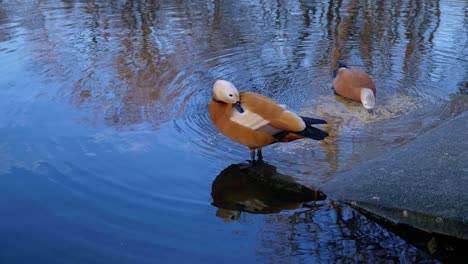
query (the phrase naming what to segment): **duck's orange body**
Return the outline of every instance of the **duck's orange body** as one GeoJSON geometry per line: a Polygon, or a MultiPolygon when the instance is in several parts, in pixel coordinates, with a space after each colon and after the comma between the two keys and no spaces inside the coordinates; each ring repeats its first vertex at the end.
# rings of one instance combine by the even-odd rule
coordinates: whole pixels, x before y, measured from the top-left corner
{"type": "MultiPolygon", "coordinates": [[[[277,142],[277,139],[269,132],[267,128],[257,130],[252,128],[256,126],[256,123],[251,126],[246,126],[234,121],[231,119],[235,114],[236,110],[229,104],[213,100],[209,104],[209,111],[211,119],[220,132],[230,139],[247,147],[253,149],[260,148],[271,144],[277,142]]],[[[277,133],[284,130],[291,131],[301,131],[305,128],[305,124],[299,117],[284,112],[286,110],[267,98],[257,94],[248,92],[241,92],[240,97],[241,105],[245,110],[256,114],[268,121],[271,131],[277,133]],[[250,104],[253,102],[258,102],[255,104],[250,104]]],[[[283,138],[282,141],[304,138],[301,136],[293,134],[293,136],[283,138]]],[[[265,122],[261,120],[257,123],[265,122]]]]}
{"type": "Polygon", "coordinates": [[[341,63],[339,67],[334,73],[333,86],[336,93],[342,96],[350,99],[355,101],[362,102],[366,108],[373,108],[375,103],[376,92],[376,88],[375,84],[368,74],[358,69],[354,68],[349,68],[341,63]],[[373,95],[368,94],[364,96],[367,96],[369,98],[363,98],[363,88],[364,89],[372,91],[373,95]],[[369,103],[370,107],[366,107],[366,103],[369,103]]]}
{"type": "Polygon", "coordinates": [[[215,83],[213,99],[210,102],[208,108],[211,120],[221,133],[230,139],[249,148],[253,157],[255,149],[259,150],[259,158],[261,158],[261,148],[276,142],[286,142],[306,137],[313,138],[319,140],[325,138],[328,134],[325,132],[310,126],[313,123],[317,124],[326,122],[322,120],[309,118],[302,118],[296,114],[288,110],[283,106],[268,98],[258,94],[250,92],[246,92],[238,93],[236,88],[230,82],[220,80],[215,83]],[[306,125],[305,121],[309,121],[306,125]]]}

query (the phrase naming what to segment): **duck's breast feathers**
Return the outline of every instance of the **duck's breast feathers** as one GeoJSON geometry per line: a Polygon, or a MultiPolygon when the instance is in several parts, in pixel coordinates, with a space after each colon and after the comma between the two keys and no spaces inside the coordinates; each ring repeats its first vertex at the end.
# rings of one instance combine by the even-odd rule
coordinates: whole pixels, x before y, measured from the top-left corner
{"type": "Polygon", "coordinates": [[[279,104],[273,100],[264,96],[255,93],[247,92],[243,92],[241,95],[241,105],[249,112],[253,115],[256,115],[262,118],[261,119],[265,120],[264,125],[269,125],[279,130],[294,131],[300,131],[305,128],[305,124],[303,120],[296,114],[292,112],[287,110],[285,106],[279,104]]]}
{"type": "Polygon", "coordinates": [[[226,109],[228,106],[227,104],[223,103],[213,100],[212,100],[209,102],[208,109],[210,116],[210,117],[215,124],[220,121],[224,118],[226,118],[226,109]]]}
{"type": "MultiPolygon", "coordinates": [[[[212,121],[218,130],[224,135],[234,141],[249,147],[255,148],[265,146],[273,142],[274,142],[274,138],[269,134],[264,132],[260,132],[253,129],[245,125],[238,123],[231,119],[238,115],[233,115],[235,110],[231,104],[222,103],[214,101],[211,101],[208,106],[209,110],[210,117],[212,121]]],[[[245,111],[242,115],[246,113],[245,111]]]]}

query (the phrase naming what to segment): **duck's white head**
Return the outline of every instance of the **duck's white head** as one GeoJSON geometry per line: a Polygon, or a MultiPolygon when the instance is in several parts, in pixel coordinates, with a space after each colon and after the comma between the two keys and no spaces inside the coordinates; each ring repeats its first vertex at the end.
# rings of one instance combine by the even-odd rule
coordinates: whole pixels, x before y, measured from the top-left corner
{"type": "Polygon", "coordinates": [[[375,106],[375,98],[374,94],[372,90],[368,88],[365,88],[361,89],[361,96],[360,94],[361,101],[364,107],[368,110],[370,110],[374,108],[375,106]]]}
{"type": "Polygon", "coordinates": [[[223,80],[218,80],[214,83],[213,90],[213,98],[217,101],[226,102],[224,103],[234,104],[238,102],[239,102],[239,93],[235,86],[231,83],[227,81],[223,80]]]}

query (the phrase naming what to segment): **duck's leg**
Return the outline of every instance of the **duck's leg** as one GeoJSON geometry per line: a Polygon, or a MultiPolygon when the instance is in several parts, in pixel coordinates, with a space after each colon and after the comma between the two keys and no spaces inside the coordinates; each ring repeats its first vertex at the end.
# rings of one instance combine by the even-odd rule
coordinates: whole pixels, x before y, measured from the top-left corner
{"type": "Polygon", "coordinates": [[[257,151],[257,157],[258,161],[262,161],[263,160],[262,149],[263,148],[258,148],[257,151]]]}
{"type": "Polygon", "coordinates": [[[237,164],[238,167],[243,170],[243,169],[247,169],[252,167],[255,163],[255,149],[253,148],[249,148],[250,152],[250,160],[247,160],[247,163],[241,163],[237,164]]]}
{"type": "Polygon", "coordinates": [[[255,150],[254,148],[250,148],[250,156],[251,160],[250,158],[250,163],[253,165],[255,161],[255,150]]]}

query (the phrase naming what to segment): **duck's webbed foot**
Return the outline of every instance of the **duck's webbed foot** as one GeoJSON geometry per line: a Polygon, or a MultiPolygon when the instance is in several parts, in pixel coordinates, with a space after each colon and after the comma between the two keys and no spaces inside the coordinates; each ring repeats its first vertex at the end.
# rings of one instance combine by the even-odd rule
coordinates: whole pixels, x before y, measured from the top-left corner
{"type": "Polygon", "coordinates": [[[255,162],[256,161],[249,160],[247,160],[244,162],[236,164],[237,167],[242,170],[252,168],[254,166],[255,162]]]}
{"type": "Polygon", "coordinates": [[[257,149],[250,149],[250,160],[246,160],[246,162],[240,163],[236,165],[241,169],[245,169],[253,167],[256,164],[263,161],[263,157],[262,152],[260,147],[257,152],[257,161],[255,158],[255,150],[257,149]]]}

